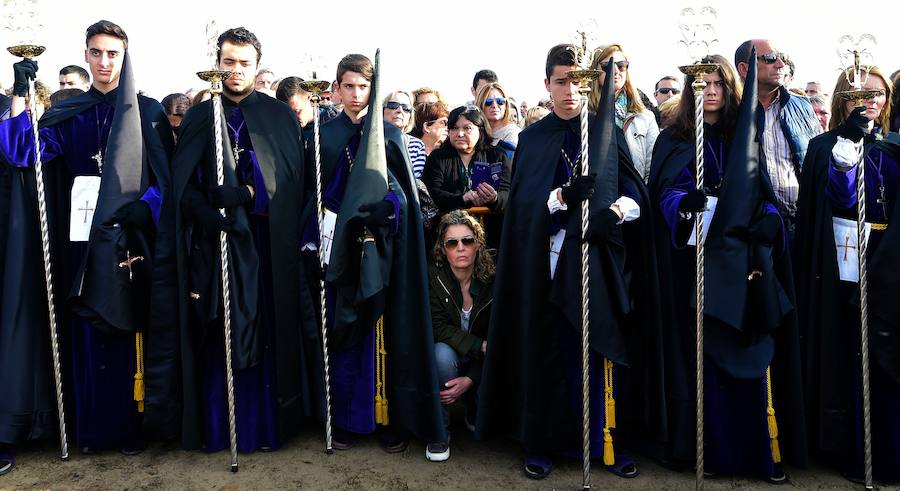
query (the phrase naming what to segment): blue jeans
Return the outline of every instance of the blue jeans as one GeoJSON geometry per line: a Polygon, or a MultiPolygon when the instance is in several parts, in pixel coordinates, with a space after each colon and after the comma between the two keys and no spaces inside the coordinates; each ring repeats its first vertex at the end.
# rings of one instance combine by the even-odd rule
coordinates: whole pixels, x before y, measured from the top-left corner
{"type": "MultiPolygon", "coordinates": [[[[445,383],[464,374],[468,366],[469,362],[467,357],[462,356],[446,343],[439,342],[434,345],[438,376],[439,386],[442,391],[445,383]]],[[[474,424],[475,395],[477,392],[477,386],[473,385],[463,396],[467,407],[467,416],[470,422],[474,424]]],[[[444,405],[442,407],[443,418],[445,427],[449,427],[450,423],[450,414],[448,406],[444,405]]]]}

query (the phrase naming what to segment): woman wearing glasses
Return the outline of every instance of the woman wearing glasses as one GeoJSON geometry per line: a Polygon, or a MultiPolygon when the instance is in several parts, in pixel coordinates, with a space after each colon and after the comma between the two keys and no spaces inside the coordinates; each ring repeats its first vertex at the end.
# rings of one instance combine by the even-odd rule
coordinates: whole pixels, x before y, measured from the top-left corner
{"type": "Polygon", "coordinates": [[[488,130],[492,145],[501,148],[511,158],[518,143],[518,135],[521,129],[513,120],[513,113],[510,109],[510,100],[501,86],[497,82],[484,84],[478,91],[474,104],[483,111],[489,125],[488,130]]]}
{"type": "Polygon", "coordinates": [[[644,182],[648,181],[653,150],[659,131],[655,116],[645,105],[639,92],[633,85],[629,75],[629,62],[620,44],[611,44],[600,48],[593,54],[592,68],[600,70],[600,77],[592,85],[592,90],[589,95],[589,110],[594,111],[599,106],[601,89],[605,79],[604,67],[611,58],[615,63],[615,74],[614,78],[616,97],[616,124],[624,133],[633,165],[644,182]]]}
{"type": "MultiPolygon", "coordinates": [[[[487,350],[487,332],[491,311],[493,282],[495,271],[494,258],[487,248],[484,230],[476,219],[464,211],[456,210],[445,215],[437,228],[438,239],[433,252],[434,263],[430,269],[430,296],[436,359],[445,427],[450,427],[449,405],[464,400],[466,408],[465,422],[468,429],[474,431],[477,385],[480,380],[484,355],[487,350]]],[[[429,443],[428,454],[439,455],[449,451],[449,442],[429,443]]]]}
{"type": "Polygon", "coordinates": [[[863,88],[876,91],[876,96],[856,107],[839,96],[839,92],[852,90],[853,74],[848,71],[840,75],[833,93],[830,131],[811,139],[801,175],[796,237],[798,270],[797,285],[801,331],[806,333],[807,375],[807,403],[812,419],[809,423],[817,450],[850,480],[861,482],[864,475],[863,456],[859,289],[857,225],[857,174],[860,166],[859,145],[864,144],[866,220],[869,231],[867,252],[869,353],[873,471],[876,479],[887,482],[900,481],[900,370],[900,317],[897,306],[900,290],[896,279],[900,266],[900,227],[891,223],[900,211],[900,138],[888,131],[893,86],[877,67],[871,67],[862,75],[863,88]]]}
{"type": "Polygon", "coordinates": [[[399,128],[403,134],[403,138],[408,150],[413,172],[416,178],[420,178],[425,165],[426,154],[425,145],[422,140],[408,134],[415,126],[415,119],[413,111],[412,98],[406,91],[396,91],[387,95],[383,102],[383,113],[384,121],[399,128]]]}
{"type": "Polygon", "coordinates": [[[448,134],[447,129],[447,118],[449,114],[449,109],[445,103],[439,101],[437,102],[420,103],[415,106],[414,126],[409,134],[422,140],[425,145],[426,156],[439,147],[446,139],[448,134]]]}

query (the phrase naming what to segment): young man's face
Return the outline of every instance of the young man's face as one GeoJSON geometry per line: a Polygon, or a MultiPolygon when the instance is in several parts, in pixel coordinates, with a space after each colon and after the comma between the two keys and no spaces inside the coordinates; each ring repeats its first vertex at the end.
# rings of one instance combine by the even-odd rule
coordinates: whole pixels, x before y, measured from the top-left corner
{"type": "Polygon", "coordinates": [[[577,81],[568,75],[568,72],[579,68],[576,66],[564,66],[558,65],[553,67],[550,79],[545,79],[545,87],[550,94],[553,105],[554,112],[561,117],[567,119],[577,114],[580,109],[580,96],[578,92],[578,85],[577,81]]]}
{"type": "Polygon", "coordinates": [[[89,39],[85,53],[85,61],[89,66],[93,81],[93,85],[101,92],[105,93],[117,87],[124,59],[125,45],[121,39],[105,34],[97,34],[89,39]]]}
{"type": "Polygon", "coordinates": [[[365,78],[362,74],[356,72],[348,71],[343,74],[335,92],[338,94],[344,105],[344,109],[351,115],[357,115],[368,105],[371,86],[371,82],[365,78]]]}
{"type": "Polygon", "coordinates": [[[59,90],[65,89],[74,88],[85,90],[87,90],[89,87],[81,78],[78,74],[74,73],[70,73],[65,75],[59,75],[59,90]]]}
{"type": "Polygon", "coordinates": [[[258,52],[252,45],[234,44],[225,40],[220,50],[220,56],[218,65],[219,69],[231,71],[232,75],[225,81],[223,89],[226,95],[245,96],[254,90],[254,85],[258,62],[258,52]]]}

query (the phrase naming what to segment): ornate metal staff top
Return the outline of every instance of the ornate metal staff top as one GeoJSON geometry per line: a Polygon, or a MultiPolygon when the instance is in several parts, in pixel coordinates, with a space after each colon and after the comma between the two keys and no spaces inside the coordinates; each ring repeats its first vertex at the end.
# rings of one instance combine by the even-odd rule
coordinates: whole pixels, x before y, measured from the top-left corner
{"type": "MultiPolygon", "coordinates": [[[[712,7],[706,6],[696,11],[690,8],[682,9],[679,26],[682,36],[680,43],[686,47],[690,57],[697,61],[693,64],[679,67],[683,73],[694,77],[692,88],[695,101],[695,153],[697,190],[702,190],[704,186],[704,102],[703,90],[707,85],[703,77],[718,70],[720,65],[701,61],[709,54],[711,46],[718,42],[715,36],[715,22],[718,14],[712,7]]],[[[704,462],[704,388],[703,384],[704,356],[703,348],[704,338],[705,267],[703,211],[695,216],[696,258],[696,401],[696,468],[695,485],[698,490],[703,488],[704,462]]]]}

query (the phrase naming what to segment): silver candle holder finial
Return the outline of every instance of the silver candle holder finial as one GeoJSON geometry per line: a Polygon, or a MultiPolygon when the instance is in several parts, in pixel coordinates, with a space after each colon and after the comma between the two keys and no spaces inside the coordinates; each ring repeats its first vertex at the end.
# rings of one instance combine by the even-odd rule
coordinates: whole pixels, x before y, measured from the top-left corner
{"type": "Polygon", "coordinates": [[[837,53],[843,73],[849,85],[854,88],[847,91],[842,91],[835,95],[858,105],[868,99],[875,97],[882,93],[878,90],[867,90],[863,88],[868,79],[870,71],[873,65],[873,51],[878,42],[872,34],[862,34],[857,37],[847,34],[838,39],[837,53]]]}

